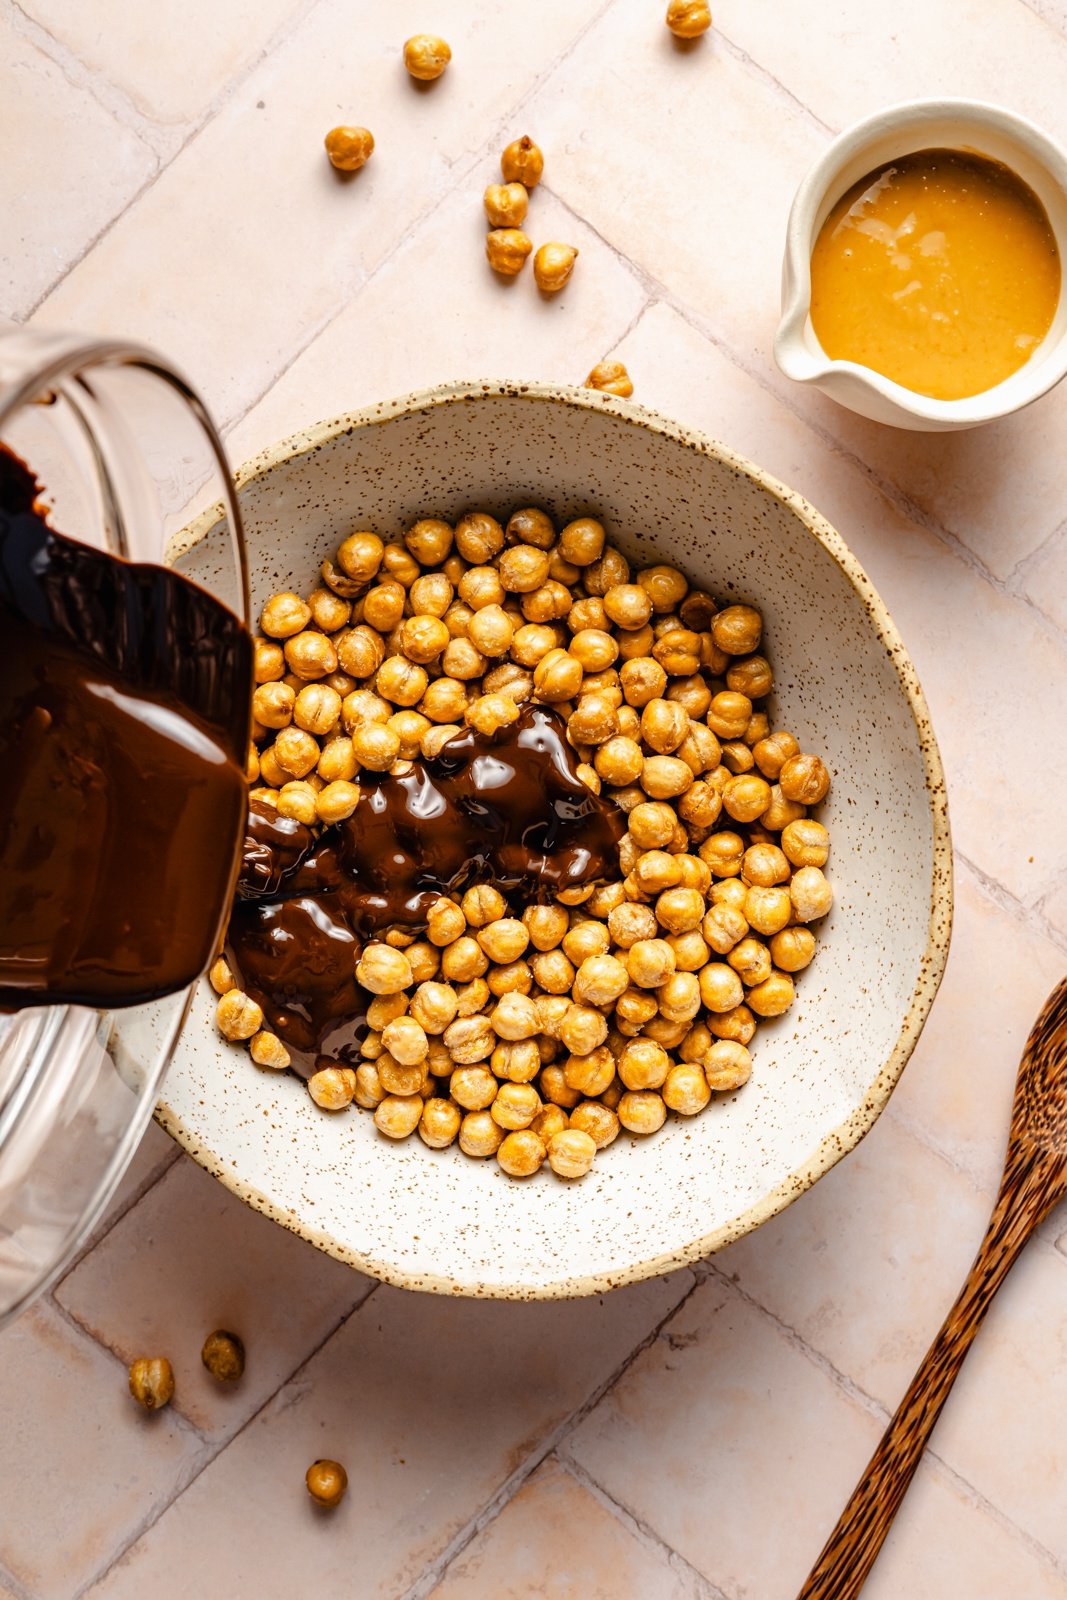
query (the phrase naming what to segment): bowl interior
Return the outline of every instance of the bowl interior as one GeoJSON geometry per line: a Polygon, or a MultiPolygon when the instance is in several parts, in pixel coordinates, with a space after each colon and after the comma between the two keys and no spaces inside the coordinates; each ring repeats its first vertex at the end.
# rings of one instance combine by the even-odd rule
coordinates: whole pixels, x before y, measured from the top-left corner
{"type": "MultiPolygon", "coordinates": [[[[244,1198],[338,1256],[392,1281],[450,1292],[528,1297],[593,1292],[706,1254],[779,1210],[863,1135],[881,1108],[920,1030],[943,967],[950,912],[946,821],[937,752],[910,664],[876,596],[834,534],[804,503],[719,448],[651,415],[588,393],[481,386],[416,397],[317,428],[268,452],[241,475],[255,614],[278,587],[306,591],[339,538],[361,526],[395,537],[419,514],[457,515],[474,506],[502,514],[523,503],[543,505],[557,520],[595,512],[633,563],[673,562],[717,596],[759,605],[776,676],[773,719],[826,758],[835,781],[822,815],[832,833],[833,914],[819,930],[816,961],[800,978],[795,1009],[757,1032],[751,1083],[692,1119],[673,1118],[650,1140],[618,1139],[577,1185],[542,1175],[523,1184],[454,1150],[429,1152],[416,1137],[397,1145],[379,1136],[368,1113],[328,1116],[315,1108],[299,1081],[255,1068],[244,1049],[223,1043],[213,1029],[213,995],[203,981],[167,1081],[159,1117],[193,1155],[244,1198]]],[[[209,574],[222,544],[217,526],[180,563],[192,576],[209,574]]]]}

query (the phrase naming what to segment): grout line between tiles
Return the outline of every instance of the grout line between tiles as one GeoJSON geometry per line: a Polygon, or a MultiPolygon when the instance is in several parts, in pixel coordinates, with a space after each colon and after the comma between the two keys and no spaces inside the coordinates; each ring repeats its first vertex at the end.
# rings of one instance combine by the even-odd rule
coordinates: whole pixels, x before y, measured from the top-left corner
{"type": "Polygon", "coordinates": [[[93,1587],[103,1581],[133,1547],[178,1501],[206,1469],[212,1465],[256,1420],[287,1386],[295,1382],[310,1363],[351,1317],[358,1315],[373,1298],[381,1285],[376,1283],[359,1303],[336,1321],[289,1375],[282,1380],[235,1432],[216,1444],[204,1436],[186,1419],[182,1419],[205,1443],[205,1456],[165,1504],[146,1516],[141,1525],[72,1596],[70,1600],[80,1600],[93,1587]]]}
{"type": "MultiPolygon", "coordinates": [[[[546,81],[557,71],[615,1],[606,0],[600,9],[571,41],[565,51],[547,66],[515,104],[499,118],[490,134],[475,150],[461,153],[448,165],[448,172],[453,178],[412,220],[389,250],[358,285],[332,309],[323,315],[307,335],[275,369],[268,381],[239,410],[219,424],[224,437],[235,430],[267,396],[303,355],[351,306],[424,225],[429,223],[436,214],[470,177],[477,167],[496,148],[505,129],[546,81]]],[[[629,266],[633,275],[639,276],[634,264],[621,257],[623,264],[629,266]]]]}
{"type": "Polygon", "coordinates": [[[581,1464],[574,1459],[564,1444],[555,1456],[561,1467],[636,1539],[660,1555],[676,1573],[687,1581],[693,1592],[693,1600],[730,1600],[724,1591],[714,1584],[682,1555],[666,1542],[652,1526],[619,1502],[594,1479],[581,1464]]]}
{"type": "Polygon", "coordinates": [[[179,1147],[175,1146],[172,1151],[168,1151],[164,1164],[154,1175],[150,1175],[128,1198],[125,1204],[111,1216],[105,1227],[88,1243],[79,1250],[53,1285],[50,1294],[54,1294],[72,1272],[108,1237],[115,1226],[127,1216],[133,1209],[166,1175],[184,1153],[179,1147]]]}
{"type": "Polygon", "coordinates": [[[541,1464],[600,1402],[642,1352],[658,1339],[663,1329],[683,1307],[699,1285],[695,1278],[687,1290],[671,1307],[645,1337],[635,1344],[618,1365],[548,1436],[535,1446],[519,1465],[498,1487],[492,1496],[468,1521],[428,1565],[420,1576],[395,1600],[425,1600],[452,1564],[499,1515],[541,1464]]]}
{"type": "Polygon", "coordinates": [[[31,1592],[14,1575],[7,1567],[0,1563],[0,1584],[10,1590],[16,1600],[36,1600],[31,1592]]]}
{"type": "MultiPolygon", "coordinates": [[[[170,152],[149,144],[158,161],[156,169],[112,218],[89,239],[49,285],[24,312],[22,320],[27,322],[55,290],[87,257],[96,246],[159,180],[215,119],[245,81],[254,74],[268,57],[298,31],[325,0],[304,0],[246,64],[229,78],[219,92],[196,117],[186,124],[174,124],[179,136],[170,152]]],[[[67,52],[69,59],[86,72],[91,72],[74,52],[67,52]]],[[[41,31],[56,50],[65,50],[46,29],[41,31]]],[[[166,126],[143,119],[145,129],[162,129],[166,126]]],[[[17,0],[9,0],[10,5],[17,5],[17,0]]],[[[50,59],[57,59],[49,52],[50,59]]]]}
{"type": "MultiPolygon", "coordinates": [[[[891,1418],[891,1411],[835,1365],[824,1353],[813,1346],[795,1329],[765,1306],[721,1267],[715,1265],[713,1257],[693,1268],[703,1281],[713,1277],[735,1293],[758,1315],[770,1323],[793,1349],[823,1373],[856,1404],[884,1428],[891,1418]]],[[[923,1457],[934,1462],[958,1494],[974,1509],[993,1520],[999,1527],[1021,1541],[1036,1559],[1060,1576],[1067,1578],[1067,1564],[997,1506],[929,1443],[923,1457]]],[[[857,1466],[857,1478],[867,1463],[861,1461],[857,1466]]],[[[818,1552],[815,1548],[812,1553],[813,1560],[818,1552]]]]}
{"type": "Polygon", "coordinates": [[[1061,949],[1067,951],[1067,935],[1055,926],[1039,908],[1045,899],[1056,890],[1061,880],[1059,875],[1030,903],[1025,902],[956,847],[954,853],[976,879],[988,898],[1015,918],[1024,922],[1034,931],[1061,949]]]}
{"type": "Polygon", "coordinates": [[[717,22],[713,33],[716,43],[721,43],[733,57],[755,77],[772,88],[779,98],[783,98],[816,130],[829,139],[835,138],[839,130],[824,121],[780,79],[765,66],[754,58],[724,32],[717,22]]]}
{"type": "Polygon", "coordinates": [[[6,8],[19,35],[39,50],[56,66],[71,87],[85,91],[108,116],[134,135],[158,159],[161,153],[156,147],[151,137],[156,125],[137,108],[127,92],[98,70],[91,67],[72,49],[63,43],[43,24],[27,12],[20,0],[6,0],[6,8]]]}

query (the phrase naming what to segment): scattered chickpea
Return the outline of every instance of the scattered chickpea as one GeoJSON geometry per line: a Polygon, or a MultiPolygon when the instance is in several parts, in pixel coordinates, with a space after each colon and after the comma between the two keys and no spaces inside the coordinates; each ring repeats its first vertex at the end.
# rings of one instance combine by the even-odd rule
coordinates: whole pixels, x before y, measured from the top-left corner
{"type": "Polygon", "coordinates": [[[386,1095],[377,1106],[373,1115],[376,1128],[390,1139],[399,1140],[409,1137],[419,1124],[425,1105],[420,1095],[412,1094],[407,1096],[386,1095]]]}
{"type": "Polygon", "coordinates": [[[486,255],[492,269],[501,276],[512,277],[520,273],[533,248],[531,241],[526,233],[515,227],[491,229],[486,238],[486,255]]]}
{"type": "Polygon", "coordinates": [[[536,251],[533,264],[534,277],[538,287],[545,293],[555,293],[562,289],[571,277],[579,251],[574,247],[557,241],[544,244],[536,251]]]}
{"type": "Polygon", "coordinates": [[[353,172],[363,168],[374,150],[374,137],[367,128],[356,126],[342,125],[334,128],[326,135],[324,143],[331,164],[335,169],[346,172],[353,172]]]}
{"type": "Polygon", "coordinates": [[[231,1041],[248,1040],[263,1027],[263,1013],[261,1007],[242,991],[235,987],[222,994],[216,1009],[216,1022],[224,1037],[231,1041]]]}
{"type": "Polygon", "coordinates": [[[201,1351],[202,1363],[209,1373],[220,1382],[231,1383],[240,1379],[245,1369],[245,1350],[243,1342],[238,1335],[224,1330],[217,1330],[208,1336],[201,1351]]]}
{"type": "Polygon", "coordinates": [[[666,23],[671,32],[677,37],[688,40],[698,37],[711,28],[712,20],[710,9],[705,0],[670,0],[666,14],[666,23]]]}
{"type": "Polygon", "coordinates": [[[544,161],[542,152],[529,136],[524,135],[507,146],[501,155],[501,168],[505,183],[520,182],[528,191],[537,185],[543,175],[544,161]]]}
{"type": "Polygon", "coordinates": [[[407,39],[403,49],[403,57],[405,68],[412,77],[421,81],[433,81],[440,77],[451,60],[451,50],[445,39],[429,34],[419,34],[407,39]]]}
{"type": "Polygon", "coordinates": [[[173,1397],[175,1387],[173,1371],[170,1361],[164,1357],[136,1359],[129,1367],[129,1393],[145,1410],[152,1411],[165,1407],[173,1397]]]}
{"type": "Polygon", "coordinates": [[[488,221],[492,229],[520,229],[526,217],[528,206],[528,190],[518,181],[504,184],[490,184],[484,192],[484,205],[488,221]]]}
{"type": "Polygon", "coordinates": [[[585,381],[585,386],[627,399],[634,393],[632,381],[625,365],[621,362],[605,359],[592,368],[585,381]]]}
{"type": "Polygon", "coordinates": [[[331,1509],[336,1507],[344,1496],[348,1485],[347,1473],[339,1462],[327,1459],[319,1459],[306,1470],[306,1486],[311,1497],[318,1505],[331,1509]]]}

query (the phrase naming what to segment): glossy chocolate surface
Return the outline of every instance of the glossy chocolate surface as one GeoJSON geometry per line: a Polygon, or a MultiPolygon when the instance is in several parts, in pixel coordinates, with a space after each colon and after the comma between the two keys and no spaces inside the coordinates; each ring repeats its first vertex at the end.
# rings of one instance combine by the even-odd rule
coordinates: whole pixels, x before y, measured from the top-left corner
{"type": "Polygon", "coordinates": [[[440,895],[488,882],[501,890],[514,910],[572,887],[618,876],[617,845],[625,830],[625,816],[615,804],[592,793],[577,775],[577,762],[559,715],[546,706],[525,707],[516,723],[490,739],[468,730],[450,739],[436,758],[417,762],[401,775],[361,774],[362,797],[353,817],[318,832],[252,801],[242,867],[228,937],[227,956],[242,988],[263,1007],[268,1025],[287,1045],[299,1070],[314,1071],[318,1055],[356,1064],[367,998],[352,975],[356,946],[393,928],[422,930],[429,908],[440,895]]]}
{"type": "Polygon", "coordinates": [[[247,630],[225,606],[171,569],[129,563],[53,532],[38,507],[40,486],[22,462],[0,446],[0,883],[0,1008],[62,1002],[112,1007],[142,1002],[179,990],[200,974],[217,948],[244,826],[247,793],[243,770],[249,723],[252,646],[247,630]]]}

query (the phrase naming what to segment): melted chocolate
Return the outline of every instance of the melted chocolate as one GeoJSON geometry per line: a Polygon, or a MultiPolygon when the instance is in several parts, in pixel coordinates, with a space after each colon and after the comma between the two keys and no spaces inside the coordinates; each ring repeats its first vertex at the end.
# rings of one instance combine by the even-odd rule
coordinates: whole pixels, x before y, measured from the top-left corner
{"type": "Polygon", "coordinates": [[[353,817],[315,833],[253,801],[227,947],[229,961],[243,988],[263,1007],[270,1028],[284,1040],[300,1071],[314,1072],[318,1056],[355,1063],[364,1033],[366,996],[353,979],[356,946],[392,928],[423,929],[429,908],[442,892],[462,891],[476,883],[493,883],[516,908],[565,889],[617,875],[617,845],[625,829],[625,816],[614,803],[593,794],[581,781],[560,715],[545,706],[525,708],[516,723],[489,740],[469,730],[450,739],[436,758],[416,763],[402,776],[362,774],[363,795],[353,817]]]}
{"type": "Polygon", "coordinates": [[[114,1007],[151,1000],[185,987],[204,969],[217,946],[232,886],[245,817],[244,753],[247,745],[252,664],[252,641],[238,618],[211,596],[172,570],[124,561],[51,531],[38,507],[40,488],[29,469],[0,446],[0,886],[0,1008],[60,1002],[114,1007]]]}

